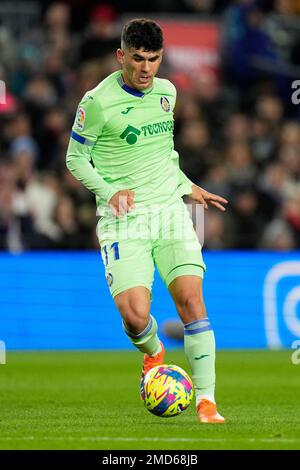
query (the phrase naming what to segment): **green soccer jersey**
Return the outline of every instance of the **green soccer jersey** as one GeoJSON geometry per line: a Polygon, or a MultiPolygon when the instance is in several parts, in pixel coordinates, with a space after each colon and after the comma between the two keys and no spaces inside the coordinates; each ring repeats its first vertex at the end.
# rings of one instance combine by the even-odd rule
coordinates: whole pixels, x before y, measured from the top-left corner
{"type": "Polygon", "coordinates": [[[123,82],[121,70],[111,74],[95,88],[85,94],[79,105],[76,116],[67,153],[67,166],[74,176],[96,195],[96,201],[100,214],[104,214],[110,199],[117,191],[124,189],[134,190],[135,212],[151,205],[161,205],[173,203],[185,194],[191,194],[192,183],[179,168],[178,157],[173,144],[173,131],[174,125],[173,114],[176,98],[176,90],[173,84],[166,79],[154,78],[153,87],[143,92],[129,87],[123,82]]]}

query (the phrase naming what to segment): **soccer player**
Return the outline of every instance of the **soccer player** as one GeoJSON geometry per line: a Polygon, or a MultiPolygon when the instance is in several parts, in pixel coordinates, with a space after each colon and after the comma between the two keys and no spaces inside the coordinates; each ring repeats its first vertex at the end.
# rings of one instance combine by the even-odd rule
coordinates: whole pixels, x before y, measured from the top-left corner
{"type": "Polygon", "coordinates": [[[200,245],[187,209],[182,199],[182,195],[188,195],[207,209],[209,203],[224,212],[227,201],[221,197],[206,191],[191,182],[179,168],[178,155],[173,146],[173,114],[176,98],[176,89],[170,81],[156,77],[163,55],[163,38],[161,29],[156,22],[145,19],[135,19],[125,24],[121,37],[121,46],[117,51],[117,59],[121,66],[120,70],[111,74],[83,97],[78,107],[67,153],[67,166],[74,176],[96,195],[96,202],[100,219],[97,226],[97,231],[109,289],[122,318],[124,331],[130,340],[144,355],[141,383],[141,398],[144,394],[143,381],[146,372],[155,366],[164,363],[164,347],[157,334],[158,328],[154,317],[150,315],[151,293],[155,265],[171,295],[184,326],[184,349],[191,368],[196,395],[197,412],[201,423],[223,423],[224,419],[217,411],[214,393],[215,383],[215,339],[205,308],[202,291],[202,280],[205,269],[200,245]]]}

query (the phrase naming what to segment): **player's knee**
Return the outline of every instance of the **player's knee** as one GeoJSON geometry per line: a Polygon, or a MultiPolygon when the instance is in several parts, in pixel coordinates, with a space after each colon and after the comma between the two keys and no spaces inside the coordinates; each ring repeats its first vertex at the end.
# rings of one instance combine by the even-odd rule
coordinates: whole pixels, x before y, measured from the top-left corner
{"type": "Polygon", "coordinates": [[[139,315],[134,312],[131,312],[124,316],[123,317],[123,321],[125,326],[127,330],[134,334],[138,334],[145,330],[148,324],[149,320],[148,318],[139,315]]]}
{"type": "Polygon", "coordinates": [[[200,319],[206,318],[206,311],[204,303],[200,296],[191,294],[183,297],[177,304],[177,308],[179,313],[181,317],[184,321],[186,323],[200,319]]]}
{"type": "Polygon", "coordinates": [[[142,332],[147,326],[149,321],[149,311],[146,305],[142,303],[138,302],[132,302],[128,300],[123,302],[118,305],[118,308],[122,316],[126,329],[134,334],[138,334],[142,332]]]}

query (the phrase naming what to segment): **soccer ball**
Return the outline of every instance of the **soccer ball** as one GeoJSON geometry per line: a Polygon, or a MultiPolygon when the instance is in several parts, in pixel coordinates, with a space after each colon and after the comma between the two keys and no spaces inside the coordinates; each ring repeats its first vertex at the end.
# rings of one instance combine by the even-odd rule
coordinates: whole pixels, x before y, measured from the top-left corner
{"type": "Polygon", "coordinates": [[[183,369],[175,365],[164,365],[153,367],[146,375],[144,381],[144,387],[145,395],[144,404],[149,411],[157,416],[164,417],[170,417],[178,415],[188,407],[192,400],[193,396],[193,385],[190,377],[183,369]]]}

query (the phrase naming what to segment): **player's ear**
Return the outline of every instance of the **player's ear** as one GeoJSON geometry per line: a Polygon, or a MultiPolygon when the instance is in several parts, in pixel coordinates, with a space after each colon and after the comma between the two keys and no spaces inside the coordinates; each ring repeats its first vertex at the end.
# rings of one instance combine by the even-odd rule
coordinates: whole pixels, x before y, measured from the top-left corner
{"type": "Polygon", "coordinates": [[[117,51],[117,59],[120,64],[123,64],[124,62],[124,51],[120,48],[118,48],[117,51]]]}

